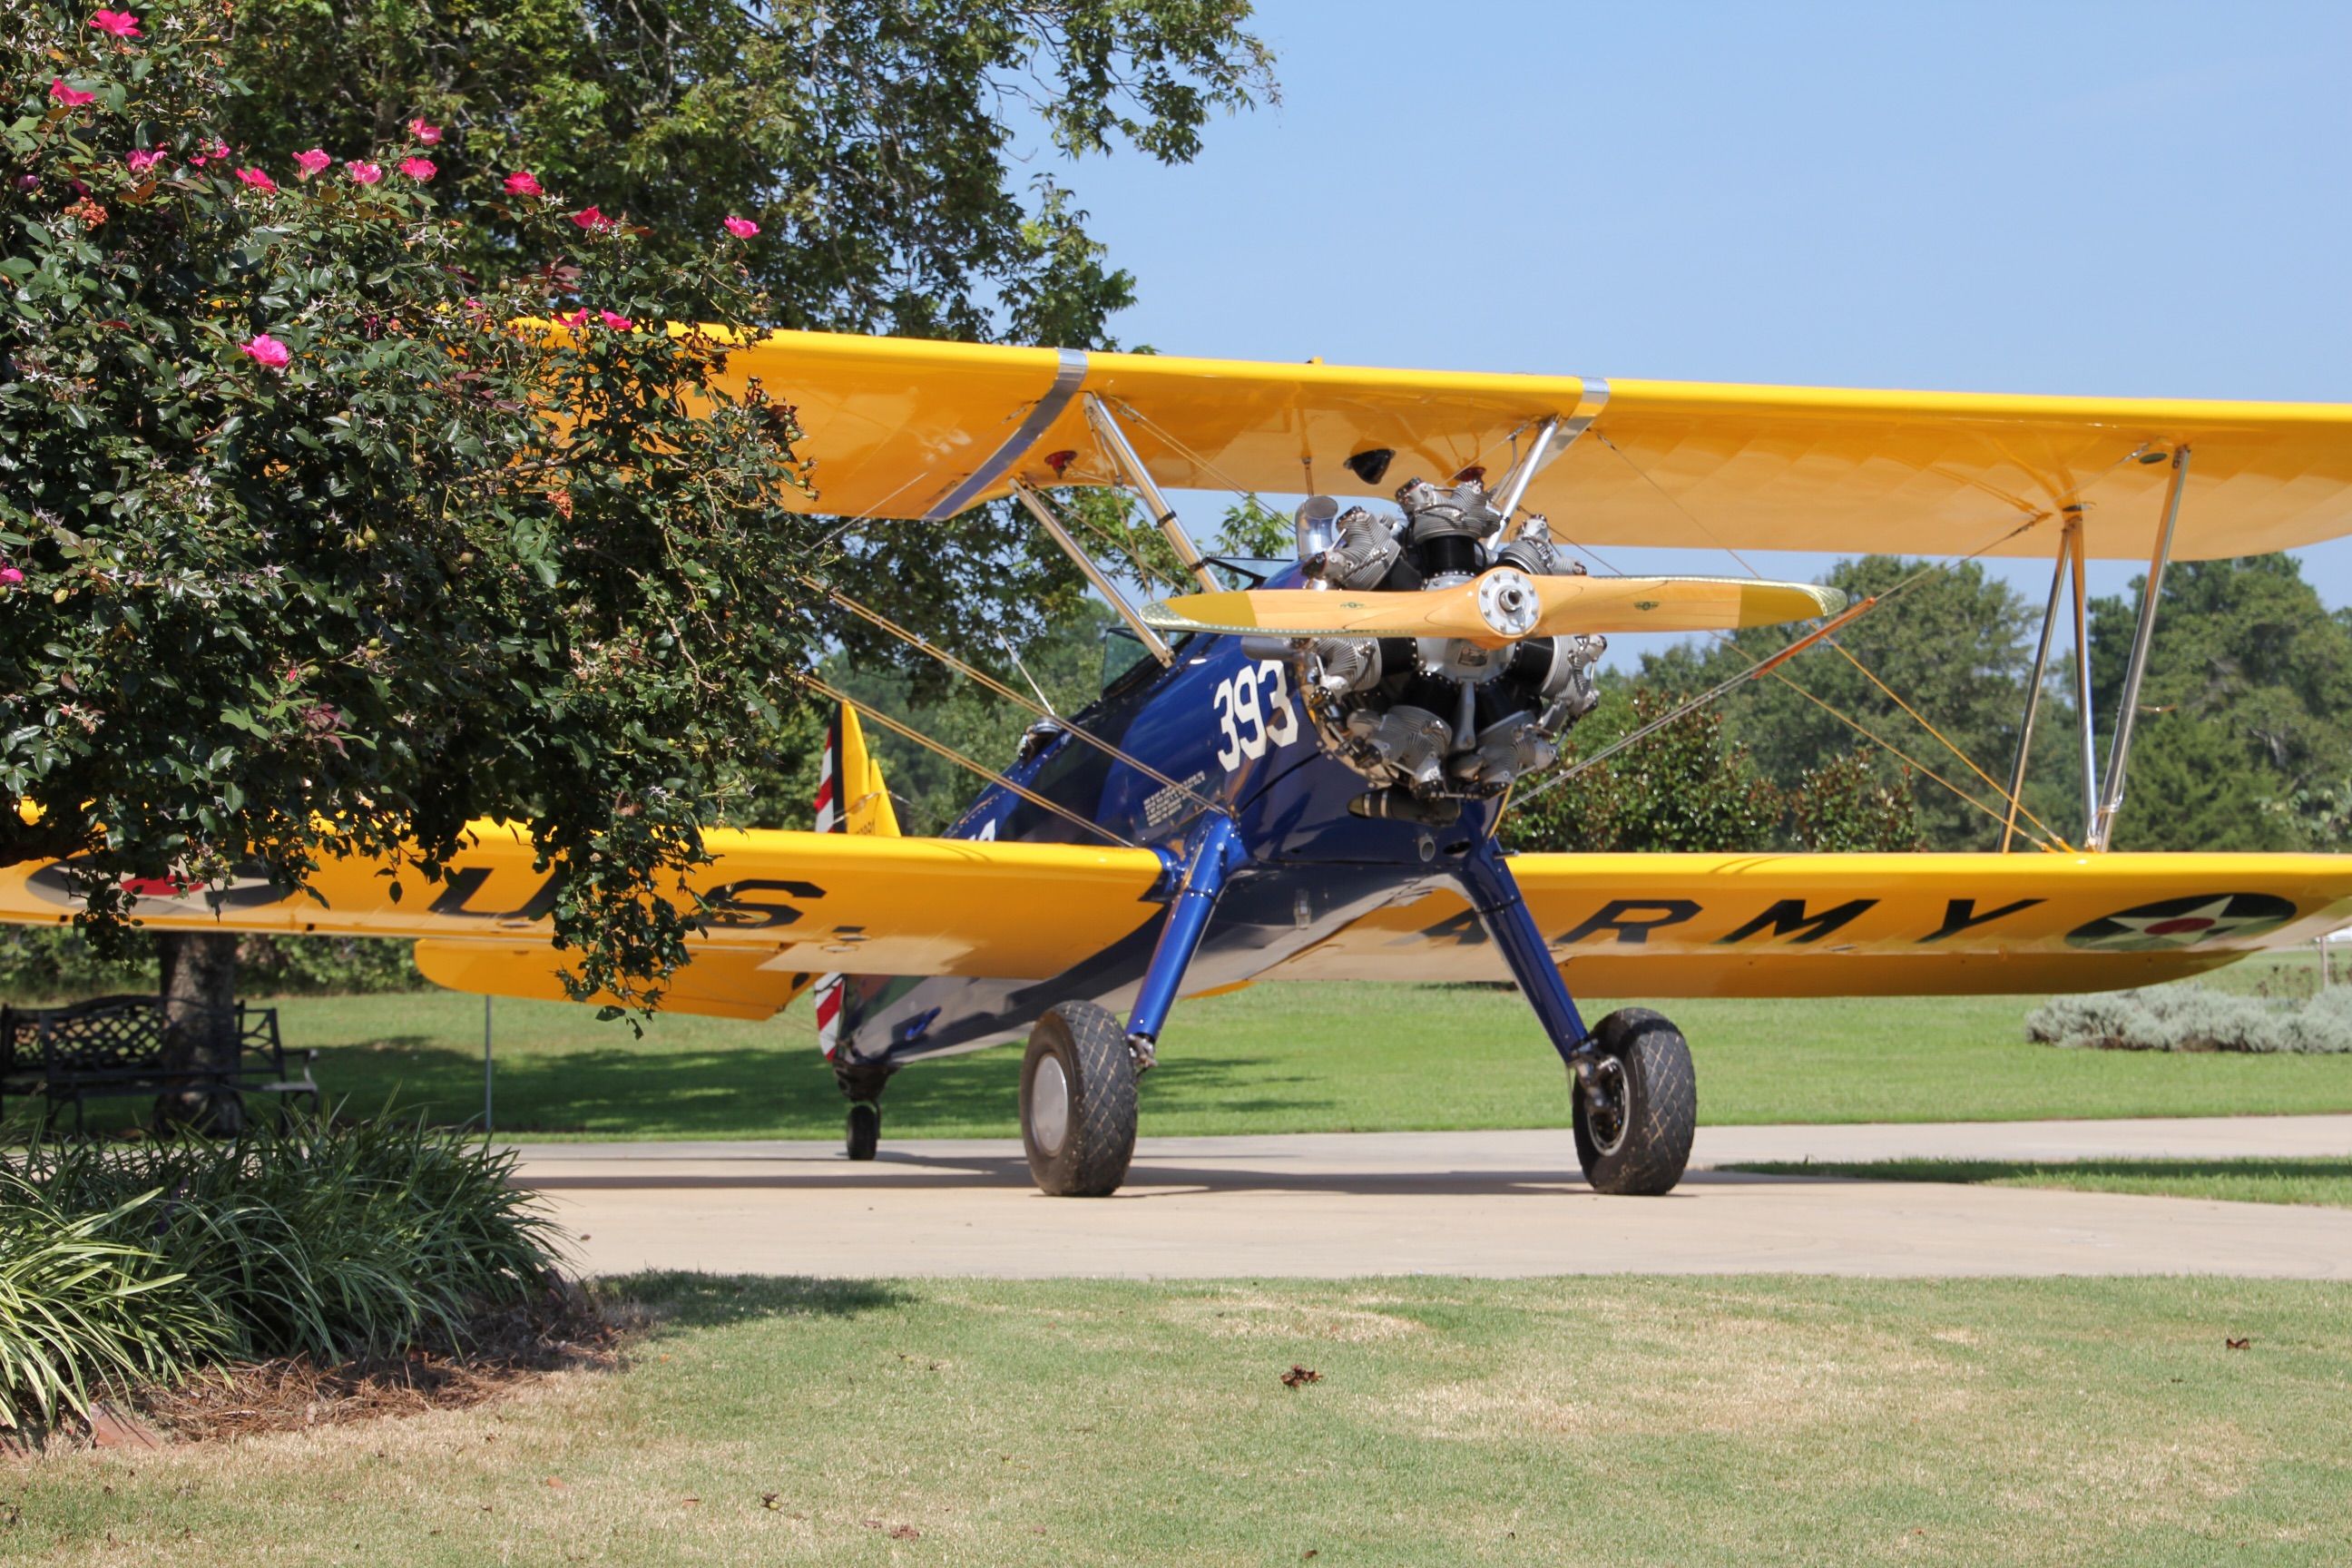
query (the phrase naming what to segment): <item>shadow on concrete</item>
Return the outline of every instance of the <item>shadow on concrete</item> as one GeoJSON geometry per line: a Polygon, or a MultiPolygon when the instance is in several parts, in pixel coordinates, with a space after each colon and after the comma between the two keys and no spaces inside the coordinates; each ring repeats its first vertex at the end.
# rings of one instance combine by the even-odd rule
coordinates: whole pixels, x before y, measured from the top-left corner
{"type": "MultiPolygon", "coordinates": [[[[495,1123],[500,1136],[522,1138],[546,1133],[670,1138],[838,1139],[845,1104],[829,1069],[812,1047],[780,1040],[775,1048],[687,1049],[605,1047],[499,1053],[495,1063],[495,1123]]],[[[443,1124],[478,1124],[483,1107],[483,1068],[480,1051],[419,1036],[399,1036],[363,1045],[323,1048],[314,1071],[330,1101],[358,1116],[388,1103],[443,1124]]],[[[1021,1049],[1011,1047],[916,1064],[894,1077],[884,1101],[886,1138],[890,1129],[968,1131],[981,1136],[1015,1134],[1021,1049]]],[[[1145,1085],[1146,1102],[1238,1112],[1286,1110],[1310,1115],[1331,1105],[1328,1085],[1256,1056],[1179,1059],[1171,1052],[1145,1085]]]]}
{"type": "MultiPolygon", "coordinates": [[[[698,1191],[916,1192],[1032,1189],[1033,1183],[1025,1160],[1019,1155],[949,1157],[886,1151],[873,1164],[856,1164],[843,1159],[792,1159],[790,1170],[759,1174],[757,1160],[739,1160],[727,1173],[637,1169],[535,1176],[526,1171],[518,1184],[548,1193],[698,1191]]],[[[1116,1201],[1141,1202],[1189,1193],[1311,1193],[1337,1194],[1491,1196],[1550,1194],[1592,1196],[1571,1157],[1559,1169],[1444,1171],[1285,1172],[1255,1166],[1166,1163],[1138,1159],[1116,1201]]],[[[1789,1178],[1710,1171],[1691,1171],[1676,1194],[1698,1187],[1753,1184],[1789,1178]]],[[[1622,1199],[1635,1204],[1661,1200],[1622,1199]]]]}

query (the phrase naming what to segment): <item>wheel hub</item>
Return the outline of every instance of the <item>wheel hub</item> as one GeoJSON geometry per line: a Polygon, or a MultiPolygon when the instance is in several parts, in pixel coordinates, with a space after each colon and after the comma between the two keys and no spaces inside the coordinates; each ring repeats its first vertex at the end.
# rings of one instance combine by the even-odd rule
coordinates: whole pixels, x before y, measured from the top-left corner
{"type": "Polygon", "coordinates": [[[1030,1100],[1030,1131],[1038,1149],[1049,1155],[1059,1153],[1067,1134],[1070,1110],[1070,1098],[1066,1074],[1058,1058],[1049,1055],[1043,1057],[1033,1078],[1030,1100]]]}
{"type": "Polygon", "coordinates": [[[1591,1073],[1580,1079],[1580,1087],[1584,1098],[1587,1125],[1597,1152],[1603,1155],[1615,1152],[1624,1141],[1627,1129],[1625,1073],[1622,1061],[1613,1057],[1603,1056],[1594,1064],[1591,1073]]]}

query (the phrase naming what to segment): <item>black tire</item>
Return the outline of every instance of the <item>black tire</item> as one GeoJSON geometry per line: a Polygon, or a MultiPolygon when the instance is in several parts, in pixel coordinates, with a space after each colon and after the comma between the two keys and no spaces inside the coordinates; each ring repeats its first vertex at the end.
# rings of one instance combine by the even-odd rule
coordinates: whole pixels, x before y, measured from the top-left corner
{"type": "Polygon", "coordinates": [[[1118,1016],[1094,1003],[1074,1002],[1048,1010],[1032,1031],[1021,1075],[1020,1109],[1026,1157],[1037,1187],[1050,1196],[1103,1196],[1116,1192],[1129,1170],[1137,1133],[1138,1104],[1134,1064],[1118,1016]]]}
{"type": "Polygon", "coordinates": [[[1696,1074],[1686,1040],[1669,1020],[1649,1009],[1626,1008],[1602,1018],[1595,1032],[1595,1046],[1605,1059],[1601,1071],[1615,1078],[1624,1102],[1622,1118],[1593,1114],[1580,1081],[1574,1079],[1573,1131],[1579,1160],[1588,1182],[1597,1193],[1622,1195],[1659,1195],[1671,1192],[1683,1175],[1693,1146],[1696,1114],[1696,1074]]]}
{"type": "Polygon", "coordinates": [[[873,1161],[877,1154],[881,1121],[878,1104],[869,1100],[852,1101],[847,1110],[845,1142],[847,1158],[853,1161],[873,1161]]]}

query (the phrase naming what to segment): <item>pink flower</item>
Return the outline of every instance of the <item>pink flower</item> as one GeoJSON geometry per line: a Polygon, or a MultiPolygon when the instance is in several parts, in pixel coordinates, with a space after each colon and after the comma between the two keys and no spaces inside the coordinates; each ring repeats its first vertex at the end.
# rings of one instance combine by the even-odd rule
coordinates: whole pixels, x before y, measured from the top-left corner
{"type": "Polygon", "coordinates": [[[190,155],[189,162],[192,166],[201,167],[210,161],[227,158],[229,150],[226,143],[216,140],[204,152],[190,155]]]}
{"type": "Polygon", "coordinates": [[[295,159],[300,177],[307,180],[321,173],[331,164],[332,159],[321,150],[315,149],[296,154],[295,159]]]}
{"type": "Polygon", "coordinates": [[[383,174],[381,167],[374,163],[362,161],[350,161],[345,164],[346,172],[352,180],[362,185],[372,185],[381,181],[383,174]]]}
{"type": "Polygon", "coordinates": [[[239,346],[241,351],[264,367],[280,371],[289,363],[290,355],[287,345],[267,333],[257,333],[239,346]]]}
{"type": "Polygon", "coordinates": [[[142,36],[137,16],[128,13],[101,9],[91,17],[89,26],[123,39],[136,38],[142,36]]]}
{"type": "Polygon", "coordinates": [[[444,133],[442,128],[432,125],[420,116],[408,121],[408,128],[414,137],[421,143],[428,146],[436,145],[442,141],[444,133]]]}
{"type": "Polygon", "coordinates": [[[127,155],[126,163],[131,172],[135,174],[147,173],[165,159],[165,153],[160,149],[150,151],[135,151],[127,155]]]}
{"type": "Polygon", "coordinates": [[[624,315],[606,310],[598,311],[600,318],[607,328],[616,331],[625,331],[631,330],[634,324],[631,319],[624,315]]]}
{"type": "Polygon", "coordinates": [[[566,314],[560,315],[557,319],[560,323],[572,329],[583,327],[588,316],[588,311],[583,308],[566,314]]]}
{"type": "Polygon", "coordinates": [[[436,165],[431,161],[422,157],[413,156],[404,160],[398,166],[403,174],[420,183],[431,180],[437,172],[436,165]]]}
{"type": "Polygon", "coordinates": [[[24,574],[18,569],[12,566],[0,567],[0,585],[15,586],[22,584],[25,580],[24,574]]]}
{"type": "Polygon", "coordinates": [[[54,78],[48,96],[60,106],[69,108],[79,107],[94,102],[96,96],[94,92],[83,91],[70,88],[59,78],[54,78]]]}
{"type": "Polygon", "coordinates": [[[571,219],[576,226],[592,232],[602,232],[614,226],[614,221],[602,214],[596,206],[593,205],[572,215],[571,219]]]}
{"type": "Polygon", "coordinates": [[[543,189],[533,174],[528,172],[516,172],[509,174],[505,182],[505,191],[511,195],[527,196],[544,195],[543,189]]]}
{"type": "Polygon", "coordinates": [[[724,219],[724,226],[729,233],[738,239],[747,240],[757,236],[761,231],[757,223],[737,216],[730,216],[724,219]]]}
{"type": "Polygon", "coordinates": [[[275,193],[278,188],[271,178],[264,172],[257,168],[246,168],[236,171],[236,178],[244,184],[266,194],[275,193]]]}

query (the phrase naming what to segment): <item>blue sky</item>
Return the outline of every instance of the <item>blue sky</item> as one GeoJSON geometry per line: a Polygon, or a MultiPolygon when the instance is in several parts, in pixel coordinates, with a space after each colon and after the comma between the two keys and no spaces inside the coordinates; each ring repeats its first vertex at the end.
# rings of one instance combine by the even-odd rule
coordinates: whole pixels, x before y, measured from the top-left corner
{"type": "MultiPolygon", "coordinates": [[[[1121,341],[1189,353],[1472,369],[1982,390],[2352,401],[2352,310],[2347,310],[2352,185],[2352,6],[2339,5],[1510,4],[1496,0],[1265,0],[1255,27],[1277,51],[1284,104],[1215,124],[1196,163],[1168,170],[1128,153],[1064,171],[1118,261],[1138,273],[1141,302],[1114,323],[1121,341]]],[[[2352,604],[2352,546],[2305,552],[2307,572],[2331,605],[2352,604]]],[[[1629,569],[1725,570],[1729,563],[1661,552],[1612,552],[1629,569]]],[[[1809,577],[1822,559],[1763,555],[1759,570],[1809,577]]],[[[2002,564],[2036,604],[2048,586],[2045,567],[2002,564]]],[[[2095,574],[2094,591],[2116,591],[2140,568],[2113,563],[2095,574]]]]}

